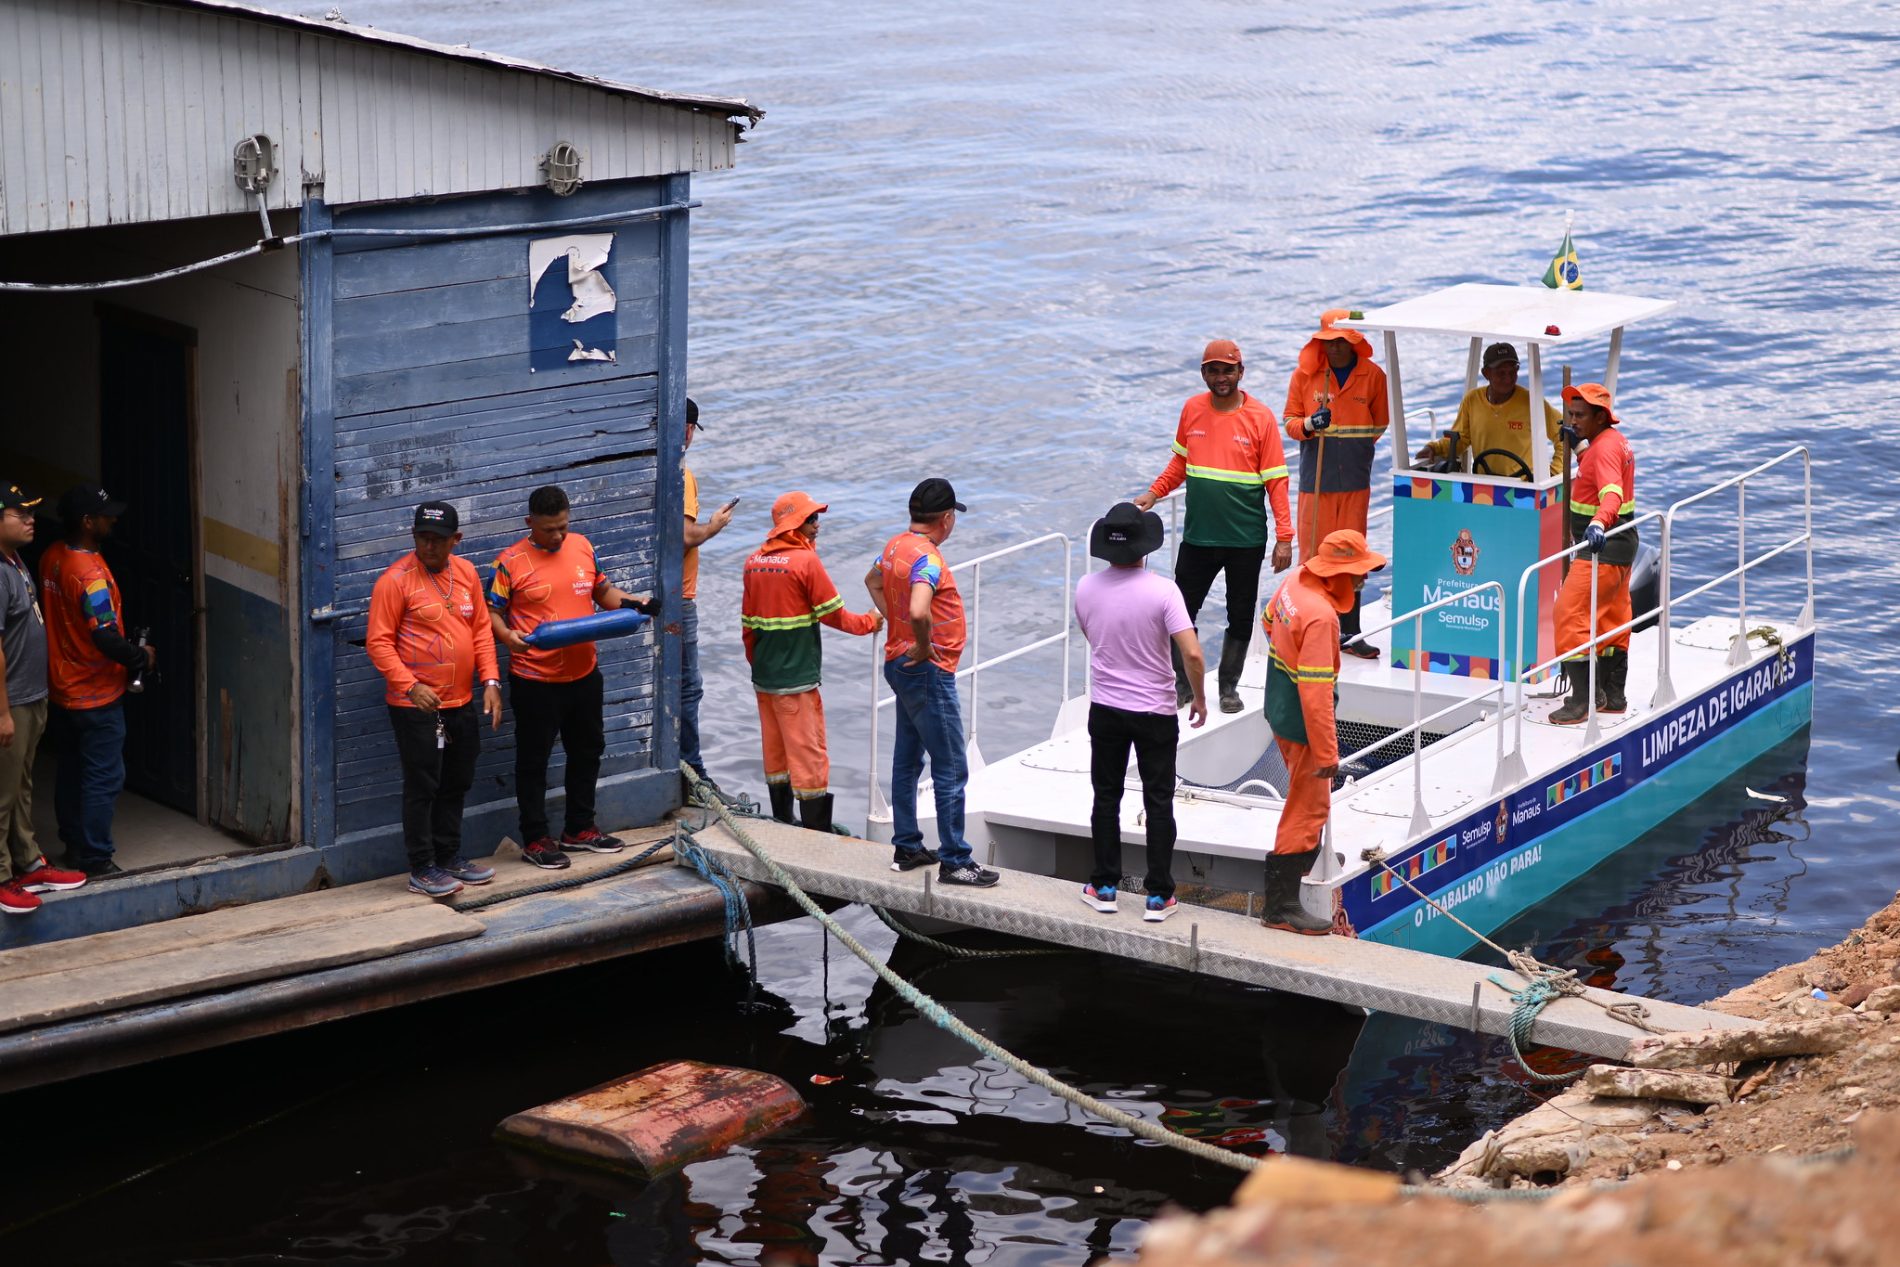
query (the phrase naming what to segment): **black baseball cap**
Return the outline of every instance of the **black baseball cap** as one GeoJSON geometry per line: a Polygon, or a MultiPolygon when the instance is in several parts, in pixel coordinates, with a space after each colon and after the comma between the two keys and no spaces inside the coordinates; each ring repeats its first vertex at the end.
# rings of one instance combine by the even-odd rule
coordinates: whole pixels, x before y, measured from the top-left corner
{"type": "Polygon", "coordinates": [[[413,530],[443,536],[453,536],[459,529],[459,516],[455,506],[443,501],[429,501],[419,505],[415,511],[413,530]]]}
{"type": "Polygon", "coordinates": [[[1518,364],[1519,358],[1513,345],[1508,342],[1495,342],[1485,348],[1482,359],[1482,366],[1487,369],[1497,364],[1503,363],[1518,364]]]}
{"type": "Polygon", "coordinates": [[[41,505],[43,499],[23,486],[8,480],[0,479],[0,510],[31,510],[41,505]]]}
{"type": "Polygon", "coordinates": [[[697,427],[704,431],[704,427],[700,420],[700,410],[693,398],[687,397],[685,404],[685,424],[690,427],[697,427]]]}
{"type": "Polygon", "coordinates": [[[949,481],[938,477],[930,477],[920,482],[913,490],[909,498],[909,512],[913,519],[939,514],[951,510],[965,512],[968,508],[956,499],[955,490],[949,481]]]}
{"type": "Polygon", "coordinates": [[[76,529],[83,518],[89,516],[116,518],[126,513],[127,505],[124,501],[113,498],[97,484],[80,484],[66,490],[59,501],[59,519],[69,530],[76,529]]]}

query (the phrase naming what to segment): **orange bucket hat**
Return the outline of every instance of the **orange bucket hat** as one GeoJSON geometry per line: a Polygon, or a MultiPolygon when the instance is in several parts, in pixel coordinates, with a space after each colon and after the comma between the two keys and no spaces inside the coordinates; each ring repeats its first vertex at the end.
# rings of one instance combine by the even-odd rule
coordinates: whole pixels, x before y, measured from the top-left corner
{"type": "Polygon", "coordinates": [[[1370,549],[1363,534],[1355,530],[1343,529],[1331,533],[1323,540],[1317,553],[1303,566],[1321,578],[1342,574],[1362,575],[1382,569],[1388,561],[1386,557],[1370,549]]]}
{"type": "Polygon", "coordinates": [[[1351,310],[1343,308],[1333,308],[1325,311],[1321,314],[1319,330],[1311,337],[1319,339],[1348,339],[1359,342],[1364,342],[1364,335],[1356,330],[1335,328],[1335,323],[1351,316],[1351,310]]]}
{"type": "Polygon", "coordinates": [[[1586,383],[1563,388],[1561,395],[1566,402],[1572,399],[1581,399],[1604,410],[1611,425],[1620,425],[1620,421],[1613,412],[1613,396],[1602,383],[1586,383]]]}
{"type": "Polygon", "coordinates": [[[828,504],[819,503],[804,491],[793,491],[781,495],[774,503],[772,509],[773,529],[776,534],[801,524],[813,515],[828,512],[828,504]]]}

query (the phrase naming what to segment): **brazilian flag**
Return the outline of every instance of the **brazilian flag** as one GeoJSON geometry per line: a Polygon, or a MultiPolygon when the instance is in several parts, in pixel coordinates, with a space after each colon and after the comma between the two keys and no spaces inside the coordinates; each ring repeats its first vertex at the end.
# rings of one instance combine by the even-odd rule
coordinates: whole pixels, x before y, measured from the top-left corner
{"type": "Polygon", "coordinates": [[[1582,290],[1579,261],[1570,232],[1567,230],[1542,279],[1545,286],[1554,289],[1582,290]]]}

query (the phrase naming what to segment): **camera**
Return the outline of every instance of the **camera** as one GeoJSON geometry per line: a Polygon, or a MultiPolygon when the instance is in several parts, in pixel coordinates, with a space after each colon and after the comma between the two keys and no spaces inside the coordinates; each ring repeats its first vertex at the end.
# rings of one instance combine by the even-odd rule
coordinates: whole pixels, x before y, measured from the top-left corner
{"type": "MultiPolygon", "coordinates": [[[[149,686],[159,685],[161,678],[161,674],[155,663],[144,665],[133,672],[127,685],[128,693],[141,693],[149,686]]],[[[134,644],[142,652],[148,644],[150,637],[149,627],[139,628],[134,644]]]]}

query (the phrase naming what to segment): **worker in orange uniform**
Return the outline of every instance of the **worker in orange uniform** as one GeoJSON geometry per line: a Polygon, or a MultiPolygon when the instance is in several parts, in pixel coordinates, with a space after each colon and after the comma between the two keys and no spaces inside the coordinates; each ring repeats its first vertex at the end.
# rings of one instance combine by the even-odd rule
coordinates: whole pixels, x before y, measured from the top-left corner
{"type": "Polygon", "coordinates": [[[1263,618],[1270,646],[1265,711],[1289,776],[1273,852],[1265,860],[1262,922],[1269,927],[1309,935],[1327,934],[1332,921],[1306,913],[1300,901],[1300,882],[1312,868],[1330,812],[1332,782],[1339,765],[1335,701],[1340,652],[1340,616],[1354,609],[1367,574],[1383,567],[1387,558],[1369,549],[1361,531],[1344,529],[1328,534],[1312,557],[1278,588],[1263,618]]]}
{"type": "Polygon", "coordinates": [[[451,897],[466,885],[489,883],[494,869],[462,856],[464,802],[473,782],[480,746],[480,717],[500,728],[502,701],[495,641],[480,579],[473,565],[453,553],[461,538],[458,510],[450,503],[432,500],[417,507],[412,524],[413,549],[391,564],[373,585],[364,647],[383,678],[402,776],[402,831],[410,870],[409,891],[440,900],[451,897]],[[477,679],[483,688],[479,710],[472,696],[477,679]]]}
{"type": "Polygon", "coordinates": [[[818,626],[824,624],[852,635],[869,635],[883,629],[884,619],[875,613],[849,613],[814,549],[821,515],[829,509],[800,490],[779,496],[772,508],[773,532],[744,564],[741,624],[759,710],[765,775],[774,818],[790,824],[796,800],[800,825],[813,831],[832,831],[833,797],[828,790],[829,767],[823,706],[820,694],[822,646],[818,626]]]}
{"type": "MultiPolygon", "coordinates": [[[[1245,369],[1236,343],[1220,338],[1205,345],[1200,372],[1208,391],[1193,396],[1182,406],[1170,462],[1148,489],[1132,500],[1144,512],[1185,482],[1186,514],[1174,574],[1190,619],[1195,619],[1216,576],[1226,571],[1228,620],[1218,668],[1220,709],[1238,713],[1243,705],[1237,692],[1258,604],[1260,570],[1266,554],[1266,511],[1270,503],[1274,526],[1273,571],[1284,572],[1291,564],[1293,525],[1287,490],[1288,471],[1276,421],[1267,405],[1239,388],[1245,369]]],[[[1176,704],[1184,706],[1194,697],[1178,646],[1169,643],[1176,672],[1176,704]]]]}
{"type": "MultiPolygon", "coordinates": [[[[1566,702],[1547,717],[1553,725],[1575,725],[1589,716],[1590,595],[1594,576],[1596,591],[1596,631],[1599,636],[1631,622],[1630,572],[1638,550],[1637,531],[1632,527],[1610,538],[1609,531],[1634,519],[1634,456],[1613,412],[1613,397],[1603,384],[1589,383],[1563,389],[1566,429],[1572,433],[1572,442],[1586,445],[1572,481],[1569,508],[1572,540],[1584,542],[1593,558],[1574,559],[1553,606],[1556,640],[1570,694],[1566,702]]],[[[1625,628],[1596,648],[1598,705],[1606,713],[1625,712],[1630,630],[1625,628]]]]}
{"type": "MultiPolygon", "coordinates": [[[[1371,361],[1372,347],[1361,332],[1335,326],[1349,311],[1333,308],[1322,314],[1319,330],[1305,343],[1290,382],[1283,414],[1287,434],[1300,444],[1300,481],[1297,520],[1302,563],[1313,557],[1320,543],[1335,531],[1348,528],[1363,535],[1366,531],[1372,468],[1377,443],[1390,424],[1386,374],[1371,361]]],[[[1360,640],[1360,603],[1355,594],[1352,607],[1339,620],[1343,651],[1360,658],[1376,660],[1381,652],[1360,640]]]]}

